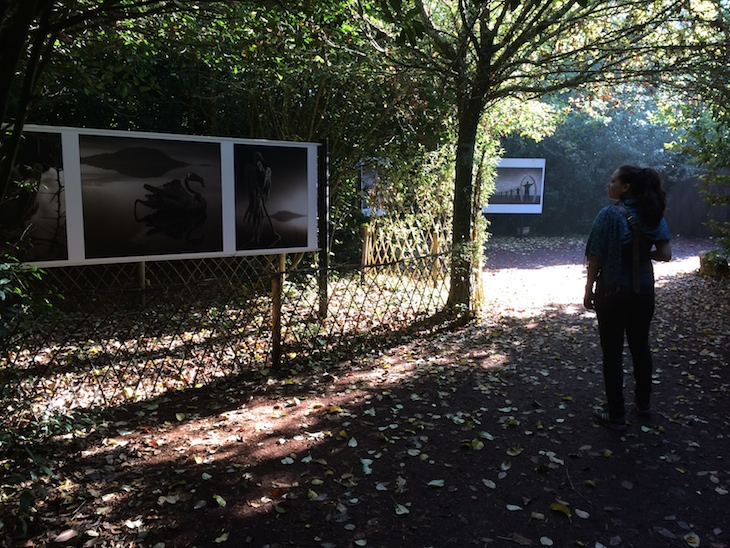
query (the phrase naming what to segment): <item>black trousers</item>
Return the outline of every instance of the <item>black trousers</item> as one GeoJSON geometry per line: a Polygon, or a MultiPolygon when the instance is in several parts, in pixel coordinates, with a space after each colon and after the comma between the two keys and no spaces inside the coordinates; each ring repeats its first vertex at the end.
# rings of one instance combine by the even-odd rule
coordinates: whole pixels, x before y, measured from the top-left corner
{"type": "Polygon", "coordinates": [[[603,359],[603,373],[609,413],[612,420],[619,421],[625,420],[625,405],[623,393],[623,361],[624,335],[628,345],[632,359],[635,384],[635,402],[640,408],[648,409],[650,405],[653,366],[649,342],[649,330],[655,307],[655,298],[653,286],[640,289],[639,293],[634,293],[631,288],[621,289],[614,293],[607,295],[602,291],[597,291],[595,302],[603,359]]]}

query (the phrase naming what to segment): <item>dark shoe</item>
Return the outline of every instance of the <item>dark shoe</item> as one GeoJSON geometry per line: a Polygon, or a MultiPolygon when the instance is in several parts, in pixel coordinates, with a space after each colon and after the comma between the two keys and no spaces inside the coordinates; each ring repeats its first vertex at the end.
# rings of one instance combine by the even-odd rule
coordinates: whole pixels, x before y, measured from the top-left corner
{"type": "Polygon", "coordinates": [[[614,430],[621,431],[626,430],[627,426],[624,420],[619,421],[611,419],[609,414],[607,410],[600,409],[596,409],[593,413],[594,419],[601,425],[614,430]]]}
{"type": "Polygon", "coordinates": [[[642,407],[637,404],[636,409],[636,413],[639,417],[646,418],[650,418],[652,415],[652,411],[650,406],[642,407]]]}

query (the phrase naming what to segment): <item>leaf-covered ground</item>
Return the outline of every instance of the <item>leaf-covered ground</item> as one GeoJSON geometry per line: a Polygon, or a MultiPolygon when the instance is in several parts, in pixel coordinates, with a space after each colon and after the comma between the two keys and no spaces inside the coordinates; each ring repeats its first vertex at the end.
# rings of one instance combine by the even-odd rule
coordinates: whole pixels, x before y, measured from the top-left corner
{"type": "MultiPolygon", "coordinates": [[[[2,503],[0,539],[17,546],[216,546],[387,547],[508,546],[729,547],[730,461],[730,326],[730,289],[727,283],[697,277],[698,253],[707,243],[677,240],[674,261],[656,266],[658,285],[653,347],[656,369],[652,419],[640,419],[631,413],[625,434],[608,430],[591,422],[591,410],[602,403],[603,390],[595,315],[581,308],[583,282],[582,241],[503,238],[489,243],[484,293],[490,306],[481,319],[463,327],[440,329],[397,346],[288,374],[258,374],[226,384],[145,402],[112,419],[83,439],[59,439],[30,452],[23,465],[44,481],[46,493],[20,496],[23,483],[2,503]]],[[[632,400],[633,380],[626,375],[626,400],[632,400]]],[[[27,474],[26,468],[2,471],[27,474]]]]}

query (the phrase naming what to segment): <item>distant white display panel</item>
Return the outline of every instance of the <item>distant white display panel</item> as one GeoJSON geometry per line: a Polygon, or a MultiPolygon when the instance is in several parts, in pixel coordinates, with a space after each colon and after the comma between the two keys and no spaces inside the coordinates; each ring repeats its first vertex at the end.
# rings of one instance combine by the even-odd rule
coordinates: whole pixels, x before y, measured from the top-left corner
{"type": "Polygon", "coordinates": [[[311,251],[317,250],[317,144],[35,126],[26,126],[18,162],[18,171],[26,174],[29,185],[4,207],[3,233],[25,233],[24,262],[47,266],[53,266],[265,254],[311,251]]]}
{"type": "Polygon", "coordinates": [[[495,184],[495,191],[483,207],[483,213],[488,214],[497,213],[517,213],[538,214],[542,213],[544,190],[545,159],[523,158],[504,158],[499,162],[495,184]]]}

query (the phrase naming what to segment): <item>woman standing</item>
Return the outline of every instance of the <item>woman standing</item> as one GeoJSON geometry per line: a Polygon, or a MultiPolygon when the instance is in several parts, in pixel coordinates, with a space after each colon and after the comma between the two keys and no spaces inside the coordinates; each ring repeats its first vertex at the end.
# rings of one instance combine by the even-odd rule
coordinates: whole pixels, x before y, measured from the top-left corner
{"type": "Polygon", "coordinates": [[[586,246],[587,278],[584,300],[584,307],[596,310],[603,358],[603,372],[608,408],[594,410],[594,418],[602,425],[618,430],[626,430],[625,407],[623,392],[623,362],[624,333],[632,356],[635,385],[635,401],[637,413],[648,418],[651,414],[652,359],[649,344],[649,329],[655,306],[654,283],[652,260],[669,261],[671,257],[670,237],[664,214],[666,199],[659,175],[654,169],[625,165],[616,170],[607,186],[608,197],[618,202],[602,209],[596,217],[586,246]]]}

